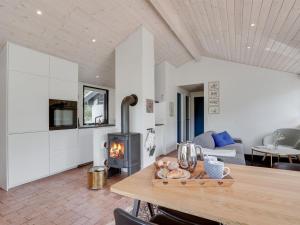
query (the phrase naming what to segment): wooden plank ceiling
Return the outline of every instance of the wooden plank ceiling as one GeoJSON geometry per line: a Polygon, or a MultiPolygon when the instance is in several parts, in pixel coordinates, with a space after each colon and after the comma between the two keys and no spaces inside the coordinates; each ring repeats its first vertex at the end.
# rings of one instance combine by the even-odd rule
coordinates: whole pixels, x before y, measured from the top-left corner
{"type": "Polygon", "coordinates": [[[165,60],[177,66],[181,65],[192,59],[201,60],[201,55],[246,64],[294,73],[300,73],[300,0],[0,0],[0,45],[8,40],[23,45],[79,63],[79,76],[81,81],[102,85],[114,86],[114,48],[141,24],[155,35],[155,62],[159,63],[165,60]],[[42,15],[36,15],[38,9],[42,11],[42,15]]]}
{"type": "Polygon", "coordinates": [[[300,0],[166,0],[162,1],[158,0],[149,0],[152,4],[169,25],[174,32],[191,53],[198,50],[194,49],[191,51],[189,47],[198,45],[197,49],[204,49],[203,55],[215,58],[251,65],[299,74],[300,70],[300,0]],[[189,40],[181,38],[181,34],[179,30],[183,31],[191,37],[189,40]],[[178,17],[181,21],[180,25],[184,24],[184,28],[178,29],[178,17]]]}
{"type": "Polygon", "coordinates": [[[142,0],[0,0],[0,44],[3,44],[7,40],[79,63],[79,80],[99,85],[114,86],[114,50],[117,45],[142,24],[155,35],[155,59],[157,63],[167,60],[173,64],[178,66],[192,59],[190,55],[149,2],[142,0]],[[36,14],[36,10],[42,10],[42,16],[36,14]],[[94,44],[91,39],[97,39],[94,44]]]}

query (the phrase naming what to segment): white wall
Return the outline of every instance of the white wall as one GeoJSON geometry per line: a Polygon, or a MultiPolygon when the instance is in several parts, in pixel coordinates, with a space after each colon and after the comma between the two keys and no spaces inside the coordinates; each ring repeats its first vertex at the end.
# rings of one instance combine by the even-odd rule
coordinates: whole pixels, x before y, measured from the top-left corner
{"type": "Polygon", "coordinates": [[[79,82],[78,87],[78,93],[79,97],[78,98],[78,109],[79,122],[80,126],[83,126],[83,85],[97,88],[107,89],[109,92],[109,106],[108,104],[109,110],[109,124],[115,124],[115,89],[102,86],[100,86],[79,82]]]}
{"type": "MultiPolygon", "coordinates": [[[[165,101],[174,101],[176,105],[176,86],[193,84],[198,83],[204,83],[205,111],[205,130],[212,130],[221,131],[226,130],[230,132],[233,136],[242,138],[246,146],[246,152],[250,153],[251,146],[261,144],[262,137],[278,128],[299,126],[300,122],[300,81],[299,77],[293,74],[266,69],[214,59],[202,57],[201,62],[190,62],[176,69],[173,66],[173,73],[169,75],[167,82],[168,96],[165,101]],[[211,115],[207,113],[207,86],[209,81],[220,81],[220,95],[221,113],[216,115],[211,115]]],[[[169,144],[176,142],[176,132],[168,134],[169,144]]],[[[176,121],[174,116],[167,126],[171,127],[176,125],[176,121]]]]}
{"type": "Polygon", "coordinates": [[[165,150],[164,154],[167,154],[172,151],[176,149],[177,135],[177,92],[182,94],[182,109],[182,122],[181,126],[182,130],[182,140],[186,139],[185,138],[185,96],[189,96],[189,92],[179,87],[175,84],[174,75],[176,72],[176,68],[172,65],[167,62],[164,62],[156,66],[155,73],[155,92],[156,100],[160,101],[160,103],[164,111],[160,110],[164,115],[164,119],[159,118],[164,124],[164,140],[165,150]],[[170,108],[169,110],[170,103],[174,103],[174,116],[170,116],[170,108]]]}
{"type": "Polygon", "coordinates": [[[142,137],[142,167],[145,167],[154,161],[155,157],[149,157],[149,152],[144,148],[144,144],[147,132],[146,128],[154,128],[155,122],[154,113],[146,113],[146,99],[154,99],[154,44],[153,35],[144,28],[140,27],[118,46],[115,53],[116,59],[115,63],[116,71],[115,95],[116,103],[116,124],[119,130],[120,130],[121,115],[120,108],[122,100],[126,95],[136,94],[138,97],[138,103],[135,107],[130,107],[130,131],[141,133],[142,137]]]}
{"type": "Polygon", "coordinates": [[[7,181],[6,183],[7,177],[7,166],[6,162],[7,158],[7,150],[6,152],[7,146],[7,111],[5,110],[7,107],[7,81],[6,77],[7,73],[7,47],[6,45],[1,49],[0,54],[0,157],[0,187],[6,190],[7,188],[7,181]]]}

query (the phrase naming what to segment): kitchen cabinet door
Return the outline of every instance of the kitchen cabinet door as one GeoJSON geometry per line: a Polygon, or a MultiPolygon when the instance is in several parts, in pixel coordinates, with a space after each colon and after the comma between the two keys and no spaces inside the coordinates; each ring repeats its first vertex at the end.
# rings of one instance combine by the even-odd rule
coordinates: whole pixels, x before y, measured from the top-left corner
{"type": "Polygon", "coordinates": [[[54,174],[60,172],[76,167],[79,163],[78,142],[78,130],[76,129],[72,129],[68,130],[52,131],[49,132],[50,140],[50,174],[54,174]]]}
{"type": "Polygon", "coordinates": [[[50,99],[69,100],[74,101],[78,101],[78,82],[73,82],[60,80],[51,78],[50,81],[50,99]]]}
{"type": "Polygon", "coordinates": [[[83,164],[88,162],[92,162],[93,160],[93,129],[91,128],[89,129],[79,129],[79,164],[83,164]]]}
{"type": "Polygon", "coordinates": [[[165,154],[164,139],[164,127],[163,125],[161,126],[156,126],[155,129],[155,137],[156,153],[155,152],[156,156],[156,157],[161,155],[164,154],[165,154]]]}
{"type": "Polygon", "coordinates": [[[9,183],[9,188],[29,182],[49,175],[49,136],[48,132],[37,132],[39,133],[34,133],[18,134],[8,135],[8,147],[9,183]]]}
{"type": "Polygon", "coordinates": [[[48,78],[15,71],[10,71],[9,75],[8,102],[8,133],[10,134],[15,133],[34,132],[49,131],[49,111],[48,82],[48,78]]]}
{"type": "Polygon", "coordinates": [[[51,56],[50,57],[50,77],[53,78],[66,81],[74,82],[78,82],[78,64],[59,58],[51,56]]]}
{"type": "Polygon", "coordinates": [[[36,51],[20,46],[10,43],[9,44],[9,70],[11,70],[28,73],[41,76],[44,76],[48,77],[49,75],[49,55],[36,51]]]}

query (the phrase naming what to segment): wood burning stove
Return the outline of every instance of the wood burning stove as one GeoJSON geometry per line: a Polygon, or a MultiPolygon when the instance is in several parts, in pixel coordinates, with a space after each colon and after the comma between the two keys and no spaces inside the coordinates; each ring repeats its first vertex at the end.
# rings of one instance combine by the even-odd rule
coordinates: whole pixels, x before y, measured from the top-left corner
{"type": "Polygon", "coordinates": [[[136,133],[130,133],[126,134],[120,133],[109,133],[108,136],[109,145],[108,154],[109,154],[108,159],[108,163],[109,167],[118,168],[127,168],[128,170],[128,174],[130,175],[140,170],[140,134],[136,133]]]}
{"type": "Polygon", "coordinates": [[[122,102],[121,109],[121,133],[108,133],[108,166],[112,168],[128,168],[128,174],[131,175],[136,172],[140,170],[141,164],[141,135],[138,133],[129,133],[129,106],[133,106],[137,104],[138,99],[136,95],[131,95],[124,98],[122,102]]]}

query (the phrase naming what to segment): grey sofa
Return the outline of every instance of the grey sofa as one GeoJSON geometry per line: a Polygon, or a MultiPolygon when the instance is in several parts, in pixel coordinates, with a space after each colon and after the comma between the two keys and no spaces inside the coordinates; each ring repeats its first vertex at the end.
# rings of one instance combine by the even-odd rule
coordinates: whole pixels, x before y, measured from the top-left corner
{"type": "Polygon", "coordinates": [[[215,149],[227,149],[232,150],[232,149],[236,150],[236,157],[219,157],[217,158],[226,163],[238,164],[245,165],[244,148],[244,146],[241,140],[241,139],[234,138],[234,140],[236,143],[225,146],[221,148],[215,147],[215,144],[212,134],[216,132],[213,131],[208,131],[194,138],[193,143],[196,143],[194,144],[199,145],[204,148],[215,149]]]}
{"type": "MultiPolygon", "coordinates": [[[[300,150],[300,129],[292,128],[283,128],[275,131],[275,132],[279,132],[281,134],[286,138],[277,142],[280,145],[289,146],[300,150]]],[[[263,139],[263,145],[267,146],[268,145],[273,145],[274,143],[274,138],[273,134],[274,133],[266,135],[263,139]]]]}

